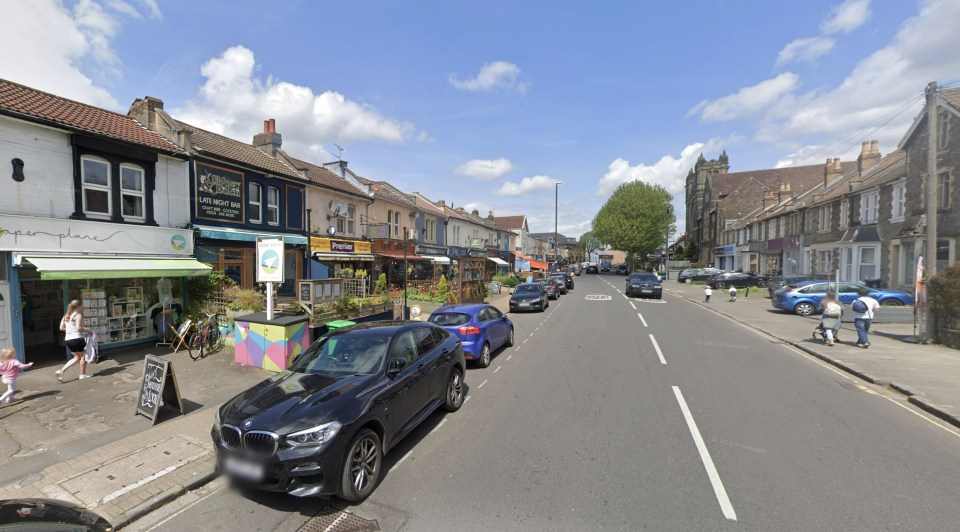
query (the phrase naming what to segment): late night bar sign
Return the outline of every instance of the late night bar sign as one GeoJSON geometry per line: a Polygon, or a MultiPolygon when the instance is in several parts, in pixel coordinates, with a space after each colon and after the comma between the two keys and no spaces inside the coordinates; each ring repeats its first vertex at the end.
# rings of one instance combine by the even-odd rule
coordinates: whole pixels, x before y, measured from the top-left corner
{"type": "Polygon", "coordinates": [[[221,221],[244,223],[243,183],[245,178],[242,173],[224,168],[197,162],[196,167],[196,212],[198,218],[221,221]]]}

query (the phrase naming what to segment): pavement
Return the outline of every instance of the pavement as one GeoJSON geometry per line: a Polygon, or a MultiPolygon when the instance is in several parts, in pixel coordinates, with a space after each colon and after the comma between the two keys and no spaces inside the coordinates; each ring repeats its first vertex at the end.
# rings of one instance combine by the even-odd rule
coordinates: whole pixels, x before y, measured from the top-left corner
{"type": "MultiPolygon", "coordinates": [[[[379,488],[364,503],[350,505],[336,499],[299,499],[280,494],[236,489],[219,477],[128,524],[126,530],[593,530],[870,530],[883,529],[952,530],[960,520],[960,431],[909,403],[899,394],[843,371],[775,337],[670,292],[660,301],[629,299],[621,295],[623,277],[594,275],[577,277],[575,290],[542,313],[511,314],[517,333],[517,346],[497,352],[489,368],[467,370],[467,401],[456,414],[434,413],[386,456],[379,488]]],[[[813,327],[803,319],[777,315],[766,319],[798,324],[797,334],[813,327]]]]}
{"type": "Polygon", "coordinates": [[[881,307],[871,329],[869,350],[855,347],[856,335],[851,318],[845,320],[839,336],[841,340],[831,347],[812,337],[812,332],[819,322],[818,316],[805,318],[774,309],[765,290],[751,290],[751,297],[745,297],[742,289],[736,303],[730,303],[727,295],[716,289],[709,305],[703,302],[703,287],[666,281],[666,289],[694,303],[719,313],[803,350],[870,383],[889,387],[906,396],[910,402],[960,428],[960,351],[935,344],[919,345],[904,342],[904,338],[914,335],[912,322],[903,324],[902,315],[912,315],[912,309],[904,307],[881,307]]]}

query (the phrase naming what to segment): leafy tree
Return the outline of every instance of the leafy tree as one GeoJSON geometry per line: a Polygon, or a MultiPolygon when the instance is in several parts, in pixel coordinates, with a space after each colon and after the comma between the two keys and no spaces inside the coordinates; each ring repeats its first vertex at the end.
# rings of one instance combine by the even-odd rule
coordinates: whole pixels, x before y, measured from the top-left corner
{"type": "Polygon", "coordinates": [[[577,244],[579,252],[583,258],[583,260],[587,260],[589,256],[592,252],[603,248],[603,243],[601,239],[597,237],[594,231],[587,231],[580,236],[577,244]]]}
{"type": "Polygon", "coordinates": [[[615,249],[626,251],[630,257],[636,256],[643,257],[663,247],[668,227],[672,232],[675,228],[675,216],[670,204],[671,196],[663,187],[638,181],[632,181],[619,186],[596,215],[593,221],[593,232],[595,236],[615,249]]]}

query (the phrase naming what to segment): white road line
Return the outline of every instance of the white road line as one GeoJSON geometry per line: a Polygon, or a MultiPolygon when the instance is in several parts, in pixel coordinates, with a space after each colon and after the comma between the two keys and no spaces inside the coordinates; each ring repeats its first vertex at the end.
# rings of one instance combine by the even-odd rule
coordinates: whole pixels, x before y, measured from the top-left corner
{"type": "Polygon", "coordinates": [[[440,429],[446,423],[447,419],[448,418],[444,418],[434,429],[430,431],[430,434],[432,434],[440,429]]]}
{"type": "Polygon", "coordinates": [[[519,346],[517,346],[515,350],[516,351],[518,351],[522,348],[519,346]]]}
{"type": "Polygon", "coordinates": [[[528,343],[526,342],[530,339],[528,338],[529,339],[524,339],[523,344],[528,343]]]}
{"type": "Polygon", "coordinates": [[[730,520],[736,521],[737,517],[723,485],[713,461],[697,426],[678,386],[672,386],[673,390],[707,473],[723,513],[726,518],[730,520]]]}
{"type": "Polygon", "coordinates": [[[393,471],[403,463],[408,457],[412,455],[413,451],[412,449],[406,453],[402,458],[393,465],[389,471],[391,472],[393,471]]]}
{"type": "Polygon", "coordinates": [[[659,346],[653,334],[649,334],[649,337],[656,351],[661,364],[666,365],[667,363],[659,346]]]}
{"type": "Polygon", "coordinates": [[[464,404],[470,400],[472,396],[470,396],[468,395],[464,400],[464,404]]]}
{"type": "Polygon", "coordinates": [[[478,386],[478,389],[482,388],[488,381],[488,380],[489,379],[485,380],[478,386]]]}
{"type": "Polygon", "coordinates": [[[512,354],[508,356],[506,360],[506,361],[510,361],[512,357],[512,354]]]}
{"type": "Polygon", "coordinates": [[[636,310],[637,308],[635,304],[633,303],[635,302],[629,301],[630,304],[633,309],[636,310]]]}
{"type": "Polygon", "coordinates": [[[637,314],[642,323],[644,327],[648,327],[648,325],[641,313],[638,312],[637,314]]]}
{"type": "Polygon", "coordinates": [[[496,373],[502,369],[502,365],[499,366],[495,369],[493,373],[495,374],[496,373]]]}

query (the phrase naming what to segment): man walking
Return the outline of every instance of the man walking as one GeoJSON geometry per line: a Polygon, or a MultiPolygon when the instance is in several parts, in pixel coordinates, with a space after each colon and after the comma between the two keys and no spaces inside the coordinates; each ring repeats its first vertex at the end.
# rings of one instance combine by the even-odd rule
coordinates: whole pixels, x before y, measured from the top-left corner
{"type": "Polygon", "coordinates": [[[866,348],[870,346],[868,335],[869,331],[875,311],[879,309],[880,306],[877,300],[869,296],[870,290],[863,288],[858,291],[859,297],[852,303],[851,307],[854,313],[854,322],[858,337],[857,343],[857,347],[866,348]]]}

